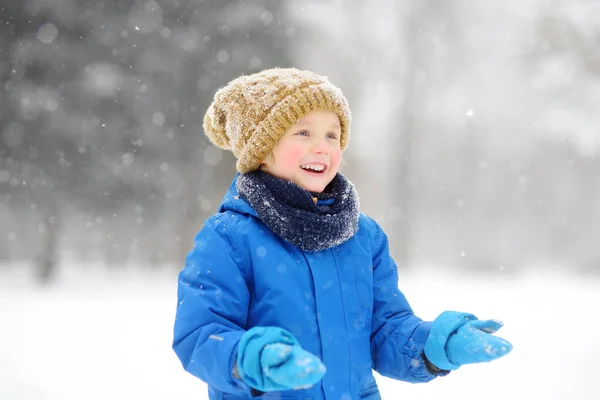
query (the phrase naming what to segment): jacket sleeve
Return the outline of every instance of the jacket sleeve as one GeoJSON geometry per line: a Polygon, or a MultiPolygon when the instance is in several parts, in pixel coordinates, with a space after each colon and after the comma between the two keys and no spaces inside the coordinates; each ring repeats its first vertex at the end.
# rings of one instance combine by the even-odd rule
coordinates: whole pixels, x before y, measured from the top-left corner
{"type": "Polygon", "coordinates": [[[178,302],[175,320],[173,348],[186,370],[212,387],[225,392],[238,395],[251,393],[251,389],[241,380],[233,378],[232,374],[237,356],[238,343],[245,330],[250,295],[245,274],[240,267],[244,265],[231,240],[231,236],[221,218],[227,218],[222,214],[209,218],[203,228],[195,238],[193,250],[188,254],[184,269],[179,273],[178,288],[178,302]]]}
{"type": "Polygon", "coordinates": [[[373,243],[373,289],[374,303],[371,334],[371,355],[374,369],[382,375],[399,380],[416,383],[421,382],[427,382],[437,377],[427,370],[423,357],[423,351],[431,326],[431,322],[424,322],[414,314],[406,298],[398,288],[398,278],[397,267],[389,252],[388,238],[376,222],[369,218],[373,243]]]}

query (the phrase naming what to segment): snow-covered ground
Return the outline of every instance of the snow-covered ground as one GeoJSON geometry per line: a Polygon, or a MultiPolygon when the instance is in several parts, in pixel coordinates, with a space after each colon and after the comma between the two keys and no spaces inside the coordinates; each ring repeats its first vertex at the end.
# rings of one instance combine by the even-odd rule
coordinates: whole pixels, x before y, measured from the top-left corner
{"type": "MultiPolygon", "coordinates": [[[[184,372],[171,349],[171,332],[175,309],[176,273],[157,270],[149,275],[134,270],[109,272],[84,265],[65,274],[51,287],[39,288],[28,280],[21,267],[0,268],[0,398],[4,400],[139,399],[207,398],[204,384],[184,372]]],[[[470,311],[482,318],[501,318],[507,325],[497,333],[513,342],[515,348],[510,355],[493,363],[464,367],[445,378],[426,384],[415,385],[377,377],[384,399],[424,399],[497,400],[512,399],[585,400],[600,399],[600,384],[595,381],[600,354],[600,280],[538,272],[517,276],[469,276],[422,271],[414,274],[401,274],[400,284],[419,316],[430,319],[445,309],[470,311]]]]}

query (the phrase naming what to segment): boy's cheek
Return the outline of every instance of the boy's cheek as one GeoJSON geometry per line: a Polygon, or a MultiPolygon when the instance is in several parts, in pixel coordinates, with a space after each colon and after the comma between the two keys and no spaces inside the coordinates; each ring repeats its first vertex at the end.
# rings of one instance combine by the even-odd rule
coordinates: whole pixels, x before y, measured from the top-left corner
{"type": "Polygon", "coordinates": [[[283,155],[282,160],[281,160],[283,165],[287,168],[294,168],[299,166],[298,164],[300,163],[304,154],[304,150],[302,149],[291,149],[283,155]]]}
{"type": "Polygon", "coordinates": [[[342,154],[341,150],[337,150],[330,153],[330,158],[332,166],[339,166],[341,159],[342,154]]]}

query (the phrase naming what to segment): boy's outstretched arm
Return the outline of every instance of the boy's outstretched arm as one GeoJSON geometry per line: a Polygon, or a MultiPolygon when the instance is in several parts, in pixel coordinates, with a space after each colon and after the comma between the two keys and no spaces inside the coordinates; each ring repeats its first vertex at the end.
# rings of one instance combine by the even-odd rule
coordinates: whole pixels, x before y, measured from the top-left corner
{"type": "Polygon", "coordinates": [[[373,259],[373,280],[374,310],[372,324],[371,351],[374,369],[385,376],[412,382],[427,382],[438,376],[443,376],[465,364],[493,361],[509,353],[513,346],[507,341],[492,334],[502,326],[501,322],[493,320],[481,321],[471,314],[446,310],[432,322],[425,322],[415,316],[405,297],[397,288],[397,267],[390,256],[387,238],[379,226],[371,219],[375,251],[373,259]]]}
{"type": "Polygon", "coordinates": [[[396,379],[415,383],[429,381],[440,375],[444,375],[448,371],[437,371],[430,365],[426,365],[426,361],[423,355],[425,344],[431,328],[431,322],[425,322],[416,316],[405,297],[398,289],[398,278],[397,267],[389,252],[388,238],[376,222],[369,218],[373,244],[373,293],[374,301],[371,334],[371,356],[373,363],[373,368],[382,375],[396,379]]]}
{"type": "Polygon", "coordinates": [[[186,370],[203,381],[219,390],[234,394],[251,394],[251,388],[242,381],[232,376],[237,354],[238,343],[244,333],[250,297],[242,262],[233,245],[227,228],[221,219],[222,215],[210,218],[195,239],[193,249],[187,257],[185,266],[179,275],[178,288],[178,303],[174,327],[174,335],[173,348],[186,370]]]}

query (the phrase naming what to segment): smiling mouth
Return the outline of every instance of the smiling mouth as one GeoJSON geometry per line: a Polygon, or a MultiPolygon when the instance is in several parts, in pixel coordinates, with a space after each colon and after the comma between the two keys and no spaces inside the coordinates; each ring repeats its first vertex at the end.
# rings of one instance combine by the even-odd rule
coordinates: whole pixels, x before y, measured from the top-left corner
{"type": "Polygon", "coordinates": [[[306,164],[299,167],[304,171],[312,175],[324,175],[325,171],[327,170],[327,166],[320,164],[306,164]]]}

